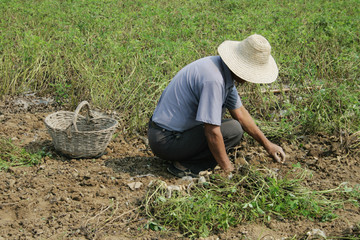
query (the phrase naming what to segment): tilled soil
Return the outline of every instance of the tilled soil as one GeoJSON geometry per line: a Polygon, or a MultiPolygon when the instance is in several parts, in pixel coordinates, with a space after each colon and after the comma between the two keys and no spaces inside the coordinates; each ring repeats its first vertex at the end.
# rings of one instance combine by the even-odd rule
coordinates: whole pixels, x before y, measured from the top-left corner
{"type": "MultiPolygon", "coordinates": [[[[0,136],[12,139],[15,145],[23,147],[29,151],[45,149],[52,154],[44,158],[41,164],[33,167],[13,167],[0,173],[0,239],[186,239],[181,233],[172,231],[152,231],[145,227],[149,220],[141,211],[140,207],[145,196],[147,187],[152,180],[159,179],[169,184],[181,184],[182,179],[176,179],[166,171],[168,163],[153,156],[146,144],[146,139],[140,136],[129,136],[119,128],[116,133],[116,137],[110,143],[107,149],[107,154],[97,159],[68,159],[55,152],[43,121],[47,115],[60,109],[50,99],[23,98],[8,98],[0,101],[0,136]],[[139,183],[139,188],[131,189],[131,183],[139,183]]],[[[297,140],[291,142],[283,141],[279,143],[287,153],[287,164],[281,165],[274,163],[259,144],[248,140],[243,142],[233,156],[236,163],[248,163],[276,170],[281,175],[292,169],[292,164],[300,163],[304,167],[312,171],[313,177],[303,184],[315,190],[331,189],[346,181],[351,187],[360,183],[359,149],[346,150],[351,144],[351,138],[320,135],[298,136],[297,140]]],[[[268,223],[246,223],[210,237],[207,239],[283,239],[287,238],[304,239],[311,239],[310,233],[320,231],[330,238],[352,236],[359,234],[360,210],[352,205],[346,205],[345,208],[337,211],[338,218],[330,222],[322,222],[306,220],[273,219],[268,223]]],[[[359,139],[352,138],[355,142],[359,139]]]]}

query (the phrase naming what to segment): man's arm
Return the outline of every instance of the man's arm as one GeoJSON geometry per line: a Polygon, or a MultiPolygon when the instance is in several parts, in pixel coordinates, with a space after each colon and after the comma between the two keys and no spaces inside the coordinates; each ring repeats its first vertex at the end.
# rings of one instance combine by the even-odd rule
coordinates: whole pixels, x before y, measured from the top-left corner
{"type": "Polygon", "coordinates": [[[204,130],[205,134],[208,144],[209,148],[215,159],[219,165],[224,171],[229,172],[233,171],[235,169],[234,168],[227,155],[223,138],[220,128],[220,126],[213,125],[209,124],[204,124],[204,130]]]}
{"type": "Polygon", "coordinates": [[[266,150],[277,162],[284,163],[285,161],[285,154],[282,148],[268,140],[261,130],[258,128],[251,116],[245,108],[246,107],[242,106],[241,107],[237,109],[231,110],[230,111],[231,116],[239,122],[245,131],[263,146],[266,150]]]}

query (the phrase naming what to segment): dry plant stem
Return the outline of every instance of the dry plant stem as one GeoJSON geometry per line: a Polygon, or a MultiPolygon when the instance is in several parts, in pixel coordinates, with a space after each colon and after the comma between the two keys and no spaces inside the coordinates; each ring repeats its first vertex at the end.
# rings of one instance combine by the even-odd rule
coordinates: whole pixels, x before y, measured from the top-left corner
{"type": "Polygon", "coordinates": [[[100,212],[93,217],[90,218],[86,220],[85,225],[84,223],[83,227],[87,226],[90,221],[98,217],[104,213],[111,207],[113,206],[110,205],[108,206],[104,209],[100,211],[100,212]]]}
{"type": "MultiPolygon", "coordinates": [[[[124,216],[133,212],[141,207],[141,206],[131,209],[115,217],[114,216],[118,210],[119,208],[119,204],[117,203],[115,208],[112,212],[111,216],[110,216],[102,222],[100,222],[100,216],[104,214],[106,212],[111,208],[114,206],[112,205],[110,205],[103,209],[97,214],[95,216],[88,219],[87,220],[82,226],[84,228],[89,225],[89,222],[95,219],[96,219],[95,228],[94,226],[95,231],[94,234],[93,239],[95,239],[97,234],[107,226],[110,225],[118,219],[123,217],[124,216]]],[[[127,221],[126,224],[128,223],[127,221]]]]}
{"type": "MultiPolygon", "coordinates": [[[[111,224],[118,219],[126,215],[131,213],[136,210],[140,208],[141,206],[134,208],[123,213],[118,216],[117,216],[114,218],[109,218],[103,223],[102,227],[99,228],[98,231],[102,230],[106,226],[111,224]]],[[[129,221],[125,223],[122,224],[127,224],[129,221]]]]}
{"type": "MultiPolygon", "coordinates": [[[[278,93],[287,92],[303,90],[318,90],[324,88],[321,86],[315,86],[313,87],[296,88],[291,89],[291,88],[278,89],[266,90],[261,90],[260,93],[268,93],[266,92],[274,93],[278,93]]],[[[240,95],[242,95],[253,94],[257,92],[241,92],[240,95]]]]}
{"type": "Polygon", "coordinates": [[[150,200],[154,197],[153,196],[164,186],[161,185],[157,186],[155,190],[151,195],[149,195],[151,196],[146,198],[145,207],[146,214],[149,216],[153,216],[152,215],[149,211],[149,204],[150,200]]]}

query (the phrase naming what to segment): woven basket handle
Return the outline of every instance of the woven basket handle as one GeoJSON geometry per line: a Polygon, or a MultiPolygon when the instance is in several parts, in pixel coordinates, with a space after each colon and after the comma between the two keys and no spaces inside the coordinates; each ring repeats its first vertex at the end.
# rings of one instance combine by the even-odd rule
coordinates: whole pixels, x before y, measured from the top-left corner
{"type": "Polygon", "coordinates": [[[86,101],[82,101],[77,107],[75,111],[75,113],[73,117],[73,125],[76,132],[78,132],[78,129],[76,124],[79,113],[81,109],[85,106],[87,107],[87,120],[88,120],[90,116],[91,118],[90,107],[90,106],[88,102],[86,101]]]}

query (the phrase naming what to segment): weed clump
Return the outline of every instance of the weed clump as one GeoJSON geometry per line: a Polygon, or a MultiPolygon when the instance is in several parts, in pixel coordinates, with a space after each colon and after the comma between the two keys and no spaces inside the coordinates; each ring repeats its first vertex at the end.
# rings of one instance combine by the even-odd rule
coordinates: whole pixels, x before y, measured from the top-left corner
{"type": "Polygon", "coordinates": [[[311,220],[328,221],[337,217],[334,210],[343,206],[345,202],[351,202],[357,204],[356,198],[349,198],[349,193],[354,194],[354,189],[346,187],[345,183],[335,189],[320,191],[313,191],[308,189],[301,184],[311,174],[306,170],[296,167],[283,177],[268,169],[256,169],[248,167],[240,167],[231,179],[218,174],[213,174],[209,176],[206,182],[202,183],[189,185],[186,191],[179,192],[167,197],[164,182],[153,183],[147,193],[144,205],[146,214],[152,219],[151,223],[158,230],[167,228],[180,231],[185,235],[191,238],[202,237],[225,230],[232,226],[249,221],[259,221],[268,222],[272,219],[282,220],[307,218],[311,220]]]}
{"type": "Polygon", "coordinates": [[[0,170],[8,169],[9,167],[26,166],[30,166],[35,165],[40,163],[42,158],[45,154],[42,152],[34,153],[30,153],[25,150],[25,149],[15,146],[10,140],[2,138],[0,138],[0,170]]]}

